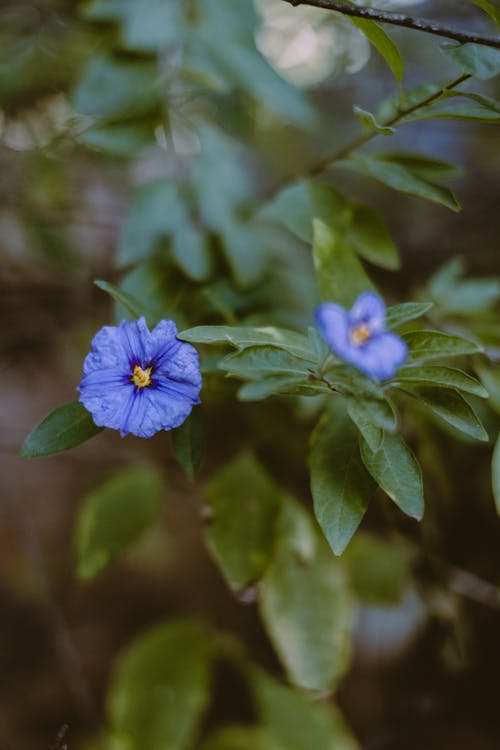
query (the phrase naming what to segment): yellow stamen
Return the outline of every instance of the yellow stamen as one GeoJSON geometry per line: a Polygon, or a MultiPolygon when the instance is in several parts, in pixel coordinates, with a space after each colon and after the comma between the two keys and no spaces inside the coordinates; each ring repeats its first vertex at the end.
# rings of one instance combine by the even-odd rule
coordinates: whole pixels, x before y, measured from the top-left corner
{"type": "Polygon", "coordinates": [[[371,331],[369,327],[366,323],[362,323],[357,326],[349,331],[349,338],[351,343],[355,346],[360,346],[366,342],[367,340],[371,338],[371,331]]]}
{"type": "Polygon", "coordinates": [[[139,365],[135,365],[131,378],[131,382],[139,388],[143,388],[149,386],[151,383],[151,378],[152,366],[145,369],[142,369],[139,365]]]}

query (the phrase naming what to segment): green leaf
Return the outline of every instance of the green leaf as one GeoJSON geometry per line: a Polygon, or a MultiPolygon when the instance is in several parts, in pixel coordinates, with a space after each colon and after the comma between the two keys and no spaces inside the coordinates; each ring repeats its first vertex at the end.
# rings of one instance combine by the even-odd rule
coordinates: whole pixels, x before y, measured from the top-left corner
{"type": "Polygon", "coordinates": [[[355,172],[372,177],[387,186],[399,191],[443,205],[454,211],[460,211],[460,205],[455,197],[448,188],[423,179],[417,174],[401,164],[378,158],[356,157],[338,162],[337,166],[343,167],[355,172]]]}
{"type": "Polygon", "coordinates": [[[362,128],[367,131],[385,135],[390,135],[394,134],[395,130],[394,128],[379,123],[373,113],[365,110],[358,106],[354,106],[353,111],[361,124],[362,128]]]}
{"type": "Polygon", "coordinates": [[[346,240],[345,236],[316,218],[313,223],[313,257],[321,300],[334,301],[349,307],[363,291],[371,290],[373,286],[356,256],[350,243],[346,240]]]}
{"type": "Polygon", "coordinates": [[[376,451],[372,451],[363,439],[360,444],[361,454],[364,465],[378,484],[403,512],[417,520],[421,520],[424,510],[424,502],[421,469],[409,446],[398,435],[385,432],[381,447],[376,451]]]}
{"type": "Polygon", "coordinates": [[[276,520],[280,505],[280,491],[255,459],[249,455],[244,455],[231,462],[215,475],[205,488],[204,498],[213,514],[206,531],[206,538],[209,549],[218,563],[230,586],[235,589],[239,589],[261,578],[270,561],[275,539],[276,520]]]}
{"type": "Polygon", "coordinates": [[[202,413],[200,409],[194,409],[189,416],[181,426],[170,432],[172,444],[172,449],[175,457],[189,479],[193,480],[197,473],[201,463],[203,455],[203,426],[202,413]]]}
{"type": "Polygon", "coordinates": [[[126,265],[145,259],[158,249],[161,241],[184,229],[189,223],[189,217],[184,198],[178,186],[172,181],[163,179],[150,182],[141,186],[135,191],[130,209],[123,225],[118,252],[120,265],[126,265]]]}
{"type": "Polygon", "coordinates": [[[391,270],[397,270],[400,266],[400,261],[397,249],[390,235],[384,222],[377,211],[366,205],[356,204],[353,208],[352,220],[347,231],[347,236],[349,241],[360,256],[379,267],[391,270]]]}
{"type": "Polygon", "coordinates": [[[318,218],[328,225],[334,223],[339,228],[347,228],[351,218],[351,207],[347,200],[336,190],[331,186],[316,182],[304,180],[280,191],[261,211],[259,215],[263,218],[280,222],[290,231],[309,244],[313,241],[313,219],[318,218]]]}
{"type": "Polygon", "coordinates": [[[345,555],[344,559],[355,593],[363,602],[379,605],[395,605],[400,601],[410,580],[410,568],[411,554],[407,545],[401,542],[380,538],[370,534],[361,532],[355,536],[345,555]]]}
{"type": "Polygon", "coordinates": [[[84,580],[89,580],[122,556],[159,514],[164,496],[164,488],[161,474],[152,467],[143,467],[121,471],[90,492],[83,500],[77,521],[75,543],[77,575],[84,580]]]}
{"type": "Polygon", "coordinates": [[[475,378],[458,369],[442,366],[416,366],[400,368],[393,380],[397,382],[404,382],[426,383],[437,386],[452,388],[463,391],[482,398],[488,398],[488,392],[475,378]]]}
{"type": "Polygon", "coordinates": [[[95,425],[91,415],[77,399],[67,404],[58,407],[52,412],[29,434],[24,443],[20,454],[21,458],[28,458],[48,456],[68,450],[98,434],[103,428],[95,425]]]}
{"type": "Polygon", "coordinates": [[[491,473],[493,494],[494,496],[497,512],[500,516],[500,435],[496,441],[492,457],[491,473]]]}
{"type": "Polygon", "coordinates": [[[436,414],[447,423],[459,431],[474,439],[487,442],[489,440],[488,435],[474,411],[462,395],[455,390],[428,386],[407,386],[406,389],[424,403],[436,414]]]}
{"type": "Polygon", "coordinates": [[[118,303],[126,309],[134,319],[139,318],[143,316],[147,318],[149,314],[144,309],[140,301],[138,300],[132,295],[124,291],[117,286],[103,280],[95,280],[94,283],[97,287],[106,292],[118,303]]]}
{"type": "Polygon", "coordinates": [[[262,378],[262,379],[248,382],[239,388],[237,395],[239,400],[244,401],[257,401],[262,400],[270,396],[279,394],[294,395],[318,395],[329,391],[326,384],[305,381],[305,376],[281,374],[262,378]]]}
{"type": "Polygon", "coordinates": [[[155,121],[152,117],[145,120],[135,120],[131,122],[125,122],[101,124],[91,126],[77,136],[78,140],[91,147],[108,155],[127,158],[147,147],[154,145],[155,141],[154,133],[155,121]]]}
{"type": "Polygon", "coordinates": [[[407,302],[388,307],[387,312],[386,323],[388,328],[395,329],[410,321],[420,317],[433,307],[433,302],[407,302]]]}
{"type": "Polygon", "coordinates": [[[500,26],[500,9],[495,8],[492,2],[489,2],[489,0],[473,0],[474,3],[483,10],[494,20],[496,24],[500,26]]]}
{"type": "Polygon", "coordinates": [[[202,745],[201,750],[284,750],[280,744],[276,744],[273,739],[266,730],[261,727],[253,726],[227,726],[212,734],[207,742],[202,745]]]}
{"type": "Polygon", "coordinates": [[[322,530],[335,554],[341,555],[361,521],[367,508],[373,489],[373,485],[361,462],[356,431],[348,422],[324,416],[320,421],[312,436],[310,460],[311,472],[311,492],[313,497],[315,514],[322,530]]]}
{"type": "Polygon", "coordinates": [[[500,49],[477,44],[468,43],[466,44],[443,44],[441,48],[445,54],[452,58],[464,71],[480,79],[489,79],[500,73],[500,49]]]}
{"type": "Polygon", "coordinates": [[[313,697],[282,684],[259,669],[252,669],[250,682],[257,711],[263,725],[278,747],[288,750],[357,750],[358,746],[345,724],[339,711],[331,702],[325,703],[314,701],[313,697]]]}
{"type": "Polygon", "coordinates": [[[396,427],[396,415],[392,406],[387,400],[383,399],[378,400],[356,396],[347,400],[347,408],[349,416],[369,445],[372,450],[376,450],[380,447],[383,437],[383,430],[395,431],[396,427]]]}
{"type": "Polygon", "coordinates": [[[352,610],[343,568],[320,537],[316,535],[305,511],[295,502],[287,501],[282,508],[278,530],[276,554],[261,583],[260,609],[266,629],[291,681],[304,688],[319,690],[331,690],[344,673],[348,664],[352,610]]]}
{"type": "Polygon", "coordinates": [[[500,368],[497,366],[491,366],[484,362],[475,362],[475,368],[479,376],[489,395],[489,404],[493,410],[500,414],[500,368]]]}
{"type": "Polygon", "coordinates": [[[384,59],[391,70],[398,83],[401,83],[404,71],[404,64],[403,59],[396,44],[378,24],[369,19],[350,17],[350,21],[365,34],[368,39],[384,59]]]}
{"type": "Polygon", "coordinates": [[[185,750],[191,746],[208,699],[211,658],[211,647],[205,627],[194,621],[173,621],[156,627],[144,634],[128,648],[119,660],[111,688],[109,704],[109,716],[111,733],[116,742],[122,741],[128,750],[185,750]]]}
{"type": "Polygon", "coordinates": [[[439,102],[439,108],[434,104],[420,108],[414,112],[402,118],[401,122],[406,123],[415,122],[423,120],[444,119],[454,119],[478,121],[489,123],[497,123],[500,119],[500,113],[489,107],[483,106],[480,104],[471,104],[470,102],[452,103],[448,102],[445,106],[441,106],[443,101],[449,98],[445,96],[439,102]]]}
{"type": "Polygon", "coordinates": [[[73,95],[74,108],[79,113],[96,117],[111,118],[129,117],[146,114],[158,106],[160,89],[158,87],[158,70],[155,63],[145,60],[105,57],[91,59],[81,78],[73,95]]]}
{"type": "MultiPolygon", "coordinates": [[[[423,179],[430,182],[435,182],[460,176],[464,173],[461,168],[455,164],[443,160],[417,153],[405,152],[387,152],[376,157],[382,161],[399,164],[414,174],[423,179]]],[[[394,99],[396,106],[402,105],[400,99],[394,99]]]]}
{"type": "Polygon", "coordinates": [[[219,368],[227,371],[228,375],[246,379],[259,379],[270,375],[281,374],[300,376],[307,381],[309,370],[315,363],[311,361],[309,365],[306,360],[291,355],[288,351],[271,347],[262,346],[260,347],[251,347],[233,354],[228,355],[219,362],[219,368]]]}
{"type": "Polygon", "coordinates": [[[476,353],[482,351],[482,347],[476,343],[455,335],[447,334],[437,331],[423,330],[421,331],[410,331],[402,336],[409,348],[411,361],[424,361],[432,359],[466,355],[476,353]]]}
{"type": "Polygon", "coordinates": [[[192,343],[203,344],[229,344],[239,349],[244,349],[255,346],[270,346],[282,349],[297,357],[310,361],[315,358],[309,340],[305,335],[285,329],[270,327],[255,328],[249,327],[215,326],[198,326],[178,333],[178,338],[192,343]]]}
{"type": "Polygon", "coordinates": [[[178,230],[173,236],[172,241],[171,254],[176,264],[185,275],[190,279],[197,282],[204,281],[211,275],[213,268],[213,259],[208,237],[196,227],[187,223],[183,228],[178,230]]]}

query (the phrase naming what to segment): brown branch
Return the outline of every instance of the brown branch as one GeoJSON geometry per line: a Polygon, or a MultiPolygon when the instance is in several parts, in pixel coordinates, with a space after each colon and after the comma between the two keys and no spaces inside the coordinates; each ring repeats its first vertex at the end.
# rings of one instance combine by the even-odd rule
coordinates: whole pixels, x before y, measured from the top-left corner
{"type": "Polygon", "coordinates": [[[335,0],[283,0],[293,6],[306,5],[336,12],[346,15],[371,20],[403,27],[455,40],[461,43],[473,43],[500,49],[500,37],[478,34],[448,27],[437,23],[395,12],[381,10],[376,8],[362,7],[335,0]]]}

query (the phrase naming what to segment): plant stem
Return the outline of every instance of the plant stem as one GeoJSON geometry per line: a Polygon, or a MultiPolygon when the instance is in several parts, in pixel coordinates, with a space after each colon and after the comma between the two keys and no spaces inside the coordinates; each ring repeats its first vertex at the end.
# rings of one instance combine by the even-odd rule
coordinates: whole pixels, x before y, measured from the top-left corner
{"type": "Polygon", "coordinates": [[[376,8],[362,7],[335,0],[283,0],[293,6],[306,5],[337,12],[346,15],[371,20],[403,27],[451,39],[463,43],[473,43],[500,49],[500,37],[479,34],[452,28],[427,20],[409,16],[401,13],[381,10],[376,8]]]}

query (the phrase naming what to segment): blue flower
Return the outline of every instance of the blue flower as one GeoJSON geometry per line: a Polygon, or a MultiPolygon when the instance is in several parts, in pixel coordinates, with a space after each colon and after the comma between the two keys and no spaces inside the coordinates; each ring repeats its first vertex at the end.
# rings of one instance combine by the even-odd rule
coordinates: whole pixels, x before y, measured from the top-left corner
{"type": "Polygon", "coordinates": [[[349,312],[337,304],[327,302],[319,306],[316,311],[316,322],[323,337],[332,351],[341,359],[353,365],[366,375],[378,380],[384,380],[392,377],[408,356],[408,350],[404,341],[394,333],[385,330],[386,307],[380,296],[372,292],[364,292],[358,298],[349,312]]]}
{"type": "Polygon", "coordinates": [[[78,387],[81,402],[92,415],[96,425],[119,430],[122,436],[130,433],[143,438],[150,437],[160,430],[167,430],[178,427],[186,420],[194,405],[200,403],[199,394],[202,384],[198,356],[194,347],[177,339],[177,328],[171,320],[163,320],[150,332],[143,317],[133,322],[123,322],[118,326],[105,326],[97,333],[92,342],[91,349],[84,362],[82,379],[78,387]]]}

